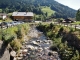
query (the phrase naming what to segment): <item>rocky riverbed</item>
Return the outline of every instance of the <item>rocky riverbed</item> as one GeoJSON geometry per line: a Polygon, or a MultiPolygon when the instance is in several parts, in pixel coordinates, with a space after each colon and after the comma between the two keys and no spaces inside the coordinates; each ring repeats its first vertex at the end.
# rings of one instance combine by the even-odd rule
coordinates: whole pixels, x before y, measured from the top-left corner
{"type": "Polygon", "coordinates": [[[23,44],[23,46],[21,47],[19,56],[16,58],[14,59],[17,60],[15,59],[22,60],[60,60],[59,56],[57,51],[52,51],[50,50],[50,46],[52,46],[52,41],[51,40],[47,40],[46,36],[43,34],[44,33],[39,31],[34,27],[32,27],[28,33],[29,34],[27,34],[30,39],[27,41],[27,38],[23,44]]]}

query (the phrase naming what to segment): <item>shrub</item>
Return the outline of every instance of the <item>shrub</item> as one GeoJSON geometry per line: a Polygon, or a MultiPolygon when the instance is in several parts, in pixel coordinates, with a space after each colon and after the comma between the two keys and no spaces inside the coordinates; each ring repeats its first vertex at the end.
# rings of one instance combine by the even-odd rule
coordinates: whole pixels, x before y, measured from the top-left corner
{"type": "Polygon", "coordinates": [[[20,49],[21,45],[21,43],[16,39],[14,40],[10,43],[10,44],[12,48],[16,51],[18,51],[20,49]]]}
{"type": "Polygon", "coordinates": [[[54,25],[52,24],[54,23],[50,23],[50,29],[52,29],[54,25]]]}
{"type": "Polygon", "coordinates": [[[2,30],[0,28],[0,40],[2,40],[2,30]]]}
{"type": "Polygon", "coordinates": [[[24,38],[23,38],[25,34],[26,33],[27,33],[30,27],[29,24],[22,24],[17,26],[16,26],[5,29],[0,29],[0,40],[2,40],[7,43],[10,43],[11,47],[16,51],[18,51],[19,50],[21,46],[24,41],[24,38]]]}
{"type": "Polygon", "coordinates": [[[5,31],[3,31],[2,34],[2,40],[8,43],[12,41],[16,36],[16,35],[10,33],[5,31]]]}
{"type": "Polygon", "coordinates": [[[17,37],[17,38],[21,39],[24,35],[24,29],[20,26],[18,26],[18,31],[16,31],[17,37]]]}

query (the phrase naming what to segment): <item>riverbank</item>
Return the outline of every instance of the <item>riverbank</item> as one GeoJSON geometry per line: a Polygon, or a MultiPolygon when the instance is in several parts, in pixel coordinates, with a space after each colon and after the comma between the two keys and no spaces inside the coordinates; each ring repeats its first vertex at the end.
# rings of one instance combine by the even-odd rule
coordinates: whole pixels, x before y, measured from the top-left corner
{"type": "Polygon", "coordinates": [[[53,46],[57,48],[60,56],[61,60],[79,60],[80,58],[79,59],[80,55],[80,30],[78,29],[74,30],[76,29],[66,26],[58,25],[56,25],[52,23],[48,24],[40,24],[36,27],[41,31],[45,33],[44,34],[52,40],[53,44],[53,46]]]}

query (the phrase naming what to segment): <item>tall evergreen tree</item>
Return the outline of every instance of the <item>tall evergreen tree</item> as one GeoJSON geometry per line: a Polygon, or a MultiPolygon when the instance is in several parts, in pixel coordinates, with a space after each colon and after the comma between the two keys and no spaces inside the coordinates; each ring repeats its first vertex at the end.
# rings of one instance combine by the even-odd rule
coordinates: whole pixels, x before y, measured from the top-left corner
{"type": "Polygon", "coordinates": [[[79,9],[76,14],[76,20],[79,21],[80,21],[80,9],[79,9]]]}

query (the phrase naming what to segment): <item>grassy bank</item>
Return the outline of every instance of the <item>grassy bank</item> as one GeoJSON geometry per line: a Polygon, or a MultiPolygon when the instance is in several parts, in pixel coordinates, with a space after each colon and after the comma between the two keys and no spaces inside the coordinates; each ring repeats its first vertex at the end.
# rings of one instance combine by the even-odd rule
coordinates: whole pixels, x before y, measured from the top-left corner
{"type": "Polygon", "coordinates": [[[80,26],[80,21],[78,21],[71,24],[77,24],[78,25],[79,24],[80,26]]]}
{"type": "Polygon", "coordinates": [[[10,44],[13,50],[18,51],[19,50],[21,46],[24,41],[24,35],[25,37],[30,27],[29,24],[25,23],[26,24],[23,24],[12,27],[5,29],[1,29],[0,32],[0,40],[1,40],[7,43],[8,44],[10,44]]]}
{"type": "Polygon", "coordinates": [[[78,30],[74,31],[76,30],[71,28],[61,26],[57,26],[51,23],[52,24],[40,24],[36,27],[41,31],[44,32],[45,35],[50,38],[53,42],[53,48],[56,47],[60,55],[61,60],[79,60],[80,58],[80,46],[79,48],[80,42],[79,44],[80,40],[80,31],[79,30],[77,31],[78,30]]]}

